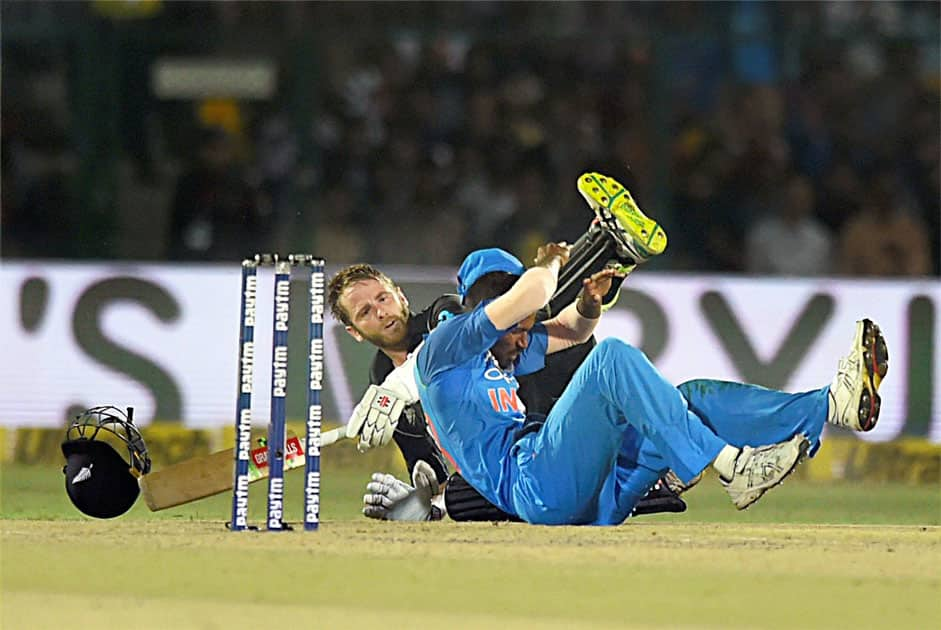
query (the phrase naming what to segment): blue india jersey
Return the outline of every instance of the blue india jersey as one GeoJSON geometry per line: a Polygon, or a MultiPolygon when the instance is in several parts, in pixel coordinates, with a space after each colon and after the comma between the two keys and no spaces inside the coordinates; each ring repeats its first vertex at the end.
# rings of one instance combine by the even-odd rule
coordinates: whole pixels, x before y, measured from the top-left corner
{"type": "Polygon", "coordinates": [[[429,335],[418,353],[415,370],[416,381],[430,432],[451,465],[488,500],[505,511],[514,513],[509,495],[513,472],[511,448],[526,416],[525,406],[518,396],[518,383],[515,376],[528,374],[543,369],[548,341],[546,330],[542,324],[536,324],[529,333],[529,345],[519,356],[510,370],[502,370],[489,350],[508,330],[498,330],[487,316],[481,303],[472,311],[442,322],[429,335]]]}

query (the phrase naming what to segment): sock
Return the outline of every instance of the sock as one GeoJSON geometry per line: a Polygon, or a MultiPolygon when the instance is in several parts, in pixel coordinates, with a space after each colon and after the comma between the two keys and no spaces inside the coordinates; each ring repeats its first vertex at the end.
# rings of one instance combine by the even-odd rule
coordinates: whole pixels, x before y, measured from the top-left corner
{"type": "Polygon", "coordinates": [[[725,445],[712,464],[713,468],[718,471],[722,478],[729,480],[733,477],[735,469],[735,462],[741,450],[730,445],[725,445]]]}
{"type": "Polygon", "coordinates": [[[842,426],[837,416],[836,399],[833,391],[836,385],[832,384],[831,385],[828,392],[827,423],[839,426],[842,426]]]}

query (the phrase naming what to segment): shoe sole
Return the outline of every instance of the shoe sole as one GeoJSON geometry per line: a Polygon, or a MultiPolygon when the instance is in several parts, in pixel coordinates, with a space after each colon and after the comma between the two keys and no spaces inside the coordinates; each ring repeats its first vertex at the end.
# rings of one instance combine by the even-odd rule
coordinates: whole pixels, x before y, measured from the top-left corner
{"type": "Polygon", "coordinates": [[[577,182],[577,189],[598,217],[602,224],[615,231],[618,241],[637,262],[643,262],[652,257],[661,254],[667,246],[667,235],[659,224],[645,215],[639,208],[625,187],[614,179],[601,174],[592,172],[581,175],[577,182]]]}
{"type": "Polygon", "coordinates": [[[697,475],[688,483],[684,483],[679,478],[672,470],[668,470],[663,476],[662,479],[667,485],[671,491],[678,495],[682,495],[683,493],[687,492],[697,485],[702,480],[704,473],[702,472],[697,475]]]}
{"type": "Polygon", "coordinates": [[[871,431],[877,424],[881,407],[881,398],[877,392],[888,371],[888,354],[887,345],[878,325],[869,319],[863,319],[857,323],[857,329],[854,344],[855,351],[863,353],[861,363],[863,372],[861,376],[862,388],[857,412],[858,430],[864,432],[871,431]]]}
{"type": "Polygon", "coordinates": [[[798,450],[798,454],[795,460],[789,468],[777,481],[763,488],[757,489],[748,494],[745,502],[741,504],[737,502],[733,503],[739,511],[745,510],[756,502],[769,490],[782,484],[787,477],[795,470],[797,466],[806,456],[809,450],[810,443],[806,436],[801,436],[802,438],[797,446],[798,450]]]}

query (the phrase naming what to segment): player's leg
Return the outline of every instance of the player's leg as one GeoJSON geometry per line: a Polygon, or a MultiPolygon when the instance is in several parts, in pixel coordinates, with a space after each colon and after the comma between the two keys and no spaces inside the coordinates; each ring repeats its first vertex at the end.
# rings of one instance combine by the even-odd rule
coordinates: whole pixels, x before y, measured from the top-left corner
{"type": "MultiPolygon", "coordinates": [[[[561,268],[556,290],[544,311],[546,318],[556,314],[573,301],[581,289],[583,279],[608,267],[616,267],[625,278],[637,265],[634,261],[620,252],[617,241],[610,231],[604,228],[596,218],[589,226],[587,231],[575,242],[570,253],[569,261],[561,268]]],[[[603,304],[610,306],[616,299],[620,286],[620,282],[615,282],[603,300],[603,304]]]]}
{"type": "Polygon", "coordinates": [[[444,502],[448,516],[454,521],[520,521],[518,517],[502,511],[477,492],[463,477],[460,473],[455,472],[450,477],[444,492],[444,502]]]}
{"type": "Polygon", "coordinates": [[[888,353],[887,344],[878,325],[868,319],[857,321],[853,340],[848,354],[839,361],[837,373],[828,389],[829,403],[827,421],[833,424],[863,432],[872,430],[877,423],[881,405],[881,401],[878,390],[888,370],[888,353]]]}
{"type": "MultiPolygon", "coordinates": [[[[657,456],[647,467],[650,475],[669,468],[687,483],[711,463],[719,470],[730,496],[738,509],[745,509],[790,474],[805,454],[810,442],[801,434],[787,441],[758,447],[735,448],[716,436],[689,407],[680,392],[663,378],[642,352],[617,339],[606,339],[591,352],[548,417],[542,431],[520,440],[512,452],[518,467],[512,469],[511,494],[515,511],[528,521],[546,524],[594,522],[611,508],[599,504],[600,493],[617,465],[627,427],[632,427],[648,440],[657,456]]],[[[643,481],[652,483],[653,476],[643,481]]]]}
{"type": "MultiPolygon", "coordinates": [[[[529,522],[546,523],[594,522],[597,518],[601,491],[615,467],[627,432],[631,426],[653,442],[662,460],[651,472],[671,468],[684,480],[691,479],[713,461],[725,445],[688,408],[680,392],[663,378],[640,351],[618,340],[609,339],[599,344],[588,356],[551,412],[542,430],[520,440],[514,449],[518,466],[513,492],[516,511],[529,522]]],[[[659,475],[653,474],[641,493],[641,497],[659,475]]]]}
{"type": "Polygon", "coordinates": [[[799,433],[805,434],[811,442],[811,454],[819,448],[821,433],[825,422],[862,431],[871,430],[878,420],[880,401],[878,389],[888,369],[887,345],[878,326],[869,319],[857,321],[850,351],[839,363],[837,374],[830,385],[817,390],[792,394],[746,384],[708,380],[696,380],[683,383],[679,388],[696,414],[724,440],[735,446],[756,445],[783,441],[799,433]]]}
{"type": "MultiPolygon", "coordinates": [[[[802,434],[809,438],[811,454],[818,449],[824,422],[861,431],[871,430],[877,423],[880,405],[878,389],[888,370],[888,354],[887,345],[878,326],[869,319],[857,321],[850,352],[839,361],[839,367],[831,385],[817,390],[792,394],[752,385],[709,380],[697,380],[682,384],[679,388],[687,399],[690,408],[719,436],[734,446],[780,443],[802,434]]],[[[626,439],[619,454],[617,467],[605,489],[608,494],[607,510],[599,511],[599,524],[616,523],[630,514],[631,503],[664,464],[656,451],[650,448],[650,443],[626,439]]]]}
{"type": "Polygon", "coordinates": [[[646,216],[634,201],[629,191],[613,178],[599,173],[592,172],[582,174],[577,181],[577,188],[603,225],[611,232],[618,242],[620,253],[638,263],[643,262],[662,253],[667,245],[667,237],[661,226],[654,220],[646,216]]]}
{"type": "MultiPolygon", "coordinates": [[[[633,515],[643,499],[660,480],[669,467],[666,460],[658,451],[653,442],[647,439],[632,427],[628,427],[616,458],[615,466],[602,488],[596,516],[592,524],[599,525],[616,525],[633,515]]],[[[682,501],[673,491],[669,493],[682,501]]]]}
{"type": "MultiPolygon", "coordinates": [[[[607,267],[616,267],[625,277],[640,263],[663,252],[667,243],[666,235],[662,228],[640,210],[625,187],[611,177],[597,173],[583,173],[577,181],[577,188],[596,215],[588,229],[573,245],[569,260],[560,272],[557,288],[546,309],[548,316],[557,313],[574,299],[581,287],[582,280],[607,267]]],[[[617,297],[620,284],[615,284],[602,301],[607,306],[612,305],[617,297]]]]}
{"type": "Polygon", "coordinates": [[[704,379],[698,379],[680,384],[679,389],[687,400],[691,409],[722,439],[735,446],[753,446],[783,441],[798,433],[806,434],[811,443],[811,452],[815,452],[819,445],[820,436],[827,414],[827,388],[800,393],[791,394],[754,385],[732,382],[704,379]]]}
{"type": "MultiPolygon", "coordinates": [[[[685,503],[671,487],[661,491],[656,489],[660,476],[657,471],[667,466],[664,461],[650,462],[646,472],[635,470],[637,461],[637,450],[633,436],[624,437],[615,468],[621,472],[604,485],[608,490],[600,505],[610,505],[612,513],[606,515],[598,524],[617,524],[629,515],[650,514],[667,511],[674,512],[685,510],[685,503]]],[[[547,415],[571,380],[572,376],[596,343],[593,336],[590,341],[546,357],[546,365],[544,369],[533,374],[518,377],[520,398],[525,402],[527,412],[547,415]]],[[[460,506],[466,505],[469,501],[461,501],[460,506]]],[[[472,513],[477,514],[481,510],[473,509],[472,513]]],[[[629,433],[637,435],[633,429],[629,429],[629,433]]],[[[454,520],[471,520],[464,518],[457,518],[454,520]]],[[[451,487],[449,483],[446,498],[451,487]]]]}

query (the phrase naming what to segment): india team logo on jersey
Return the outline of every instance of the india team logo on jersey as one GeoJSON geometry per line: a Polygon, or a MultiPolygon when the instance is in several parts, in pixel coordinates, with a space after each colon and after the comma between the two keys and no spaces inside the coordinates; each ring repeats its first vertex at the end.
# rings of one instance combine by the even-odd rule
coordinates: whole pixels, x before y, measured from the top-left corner
{"type": "Polygon", "coordinates": [[[484,370],[484,379],[491,382],[498,381],[503,383],[507,386],[490,387],[486,390],[492,408],[499,413],[515,412],[525,414],[525,406],[517,394],[518,382],[513,374],[500,368],[492,354],[489,359],[492,364],[484,370]]]}
{"type": "Polygon", "coordinates": [[[518,383],[514,375],[507,372],[496,366],[491,366],[484,371],[484,378],[489,381],[503,381],[515,387],[518,383]]]}
{"type": "Polygon", "coordinates": [[[487,392],[492,408],[498,412],[509,412],[511,411],[525,413],[525,407],[518,397],[516,388],[508,388],[501,387],[497,388],[488,388],[487,392]]]}

